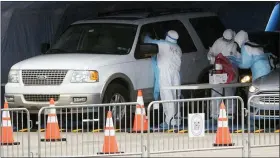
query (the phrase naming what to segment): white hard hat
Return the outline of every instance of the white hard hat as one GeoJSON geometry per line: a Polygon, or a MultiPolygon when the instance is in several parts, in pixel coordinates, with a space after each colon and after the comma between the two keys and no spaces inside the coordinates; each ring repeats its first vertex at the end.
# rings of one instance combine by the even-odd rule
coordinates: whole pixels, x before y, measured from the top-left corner
{"type": "Polygon", "coordinates": [[[166,40],[173,43],[177,43],[177,38],[178,40],[179,36],[177,32],[173,30],[172,30],[168,31],[168,32],[166,36],[166,40]]]}
{"type": "Polygon", "coordinates": [[[225,38],[227,40],[233,40],[235,35],[235,32],[233,30],[229,29],[228,29],[224,31],[223,34],[223,38],[225,38]]]}
{"type": "Polygon", "coordinates": [[[238,42],[239,47],[241,47],[245,42],[249,41],[248,34],[248,33],[242,30],[240,31],[236,34],[236,35],[234,39],[237,44],[238,42]]]}

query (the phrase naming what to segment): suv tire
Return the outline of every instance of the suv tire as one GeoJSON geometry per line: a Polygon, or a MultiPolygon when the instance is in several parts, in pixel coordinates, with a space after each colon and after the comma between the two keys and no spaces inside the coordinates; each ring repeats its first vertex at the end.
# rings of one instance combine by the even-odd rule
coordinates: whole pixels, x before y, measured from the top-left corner
{"type": "MultiPolygon", "coordinates": [[[[129,127],[131,127],[133,118],[130,112],[131,110],[132,112],[133,105],[127,105],[123,106],[110,106],[112,107],[107,106],[104,108],[100,108],[99,117],[101,126],[105,127],[107,113],[110,109],[112,112],[113,121],[115,129],[123,129],[129,127]]],[[[103,104],[110,103],[119,103],[130,102],[129,91],[129,90],[122,85],[117,83],[113,83],[111,84],[110,84],[105,92],[104,97],[102,101],[103,104]]]]}

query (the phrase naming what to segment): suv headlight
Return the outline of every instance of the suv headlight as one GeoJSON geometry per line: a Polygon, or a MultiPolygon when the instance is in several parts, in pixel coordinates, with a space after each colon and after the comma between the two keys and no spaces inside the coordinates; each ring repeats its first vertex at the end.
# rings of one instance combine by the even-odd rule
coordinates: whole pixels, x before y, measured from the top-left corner
{"type": "Polygon", "coordinates": [[[251,82],[251,77],[248,75],[244,76],[243,76],[240,81],[242,82],[240,83],[247,83],[251,82]]]}
{"type": "Polygon", "coordinates": [[[258,91],[258,88],[254,86],[250,86],[249,91],[249,92],[254,93],[258,91]]]}
{"type": "Polygon", "coordinates": [[[98,82],[99,77],[98,76],[98,72],[94,70],[92,71],[73,71],[72,78],[71,77],[71,82],[76,83],[85,83],[94,82],[98,82]]]}
{"type": "Polygon", "coordinates": [[[19,83],[19,70],[10,70],[9,74],[8,75],[8,82],[11,83],[19,83]]]}

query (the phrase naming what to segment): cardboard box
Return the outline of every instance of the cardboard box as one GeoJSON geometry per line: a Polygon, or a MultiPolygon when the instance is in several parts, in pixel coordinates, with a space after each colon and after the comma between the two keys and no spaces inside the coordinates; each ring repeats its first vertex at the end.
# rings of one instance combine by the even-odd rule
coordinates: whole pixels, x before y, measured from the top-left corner
{"type": "Polygon", "coordinates": [[[209,77],[209,83],[212,84],[223,84],[227,82],[227,78],[228,78],[226,73],[220,74],[212,74],[212,76],[210,72],[209,77]]]}

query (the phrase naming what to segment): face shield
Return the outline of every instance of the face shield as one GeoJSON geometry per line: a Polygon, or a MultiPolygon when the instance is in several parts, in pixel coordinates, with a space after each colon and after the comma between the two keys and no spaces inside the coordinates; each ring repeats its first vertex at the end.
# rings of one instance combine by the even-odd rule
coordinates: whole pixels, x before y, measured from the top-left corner
{"type": "Polygon", "coordinates": [[[166,39],[165,40],[170,42],[173,43],[177,43],[177,41],[179,37],[178,33],[176,31],[172,30],[171,30],[167,32],[166,39]]]}

